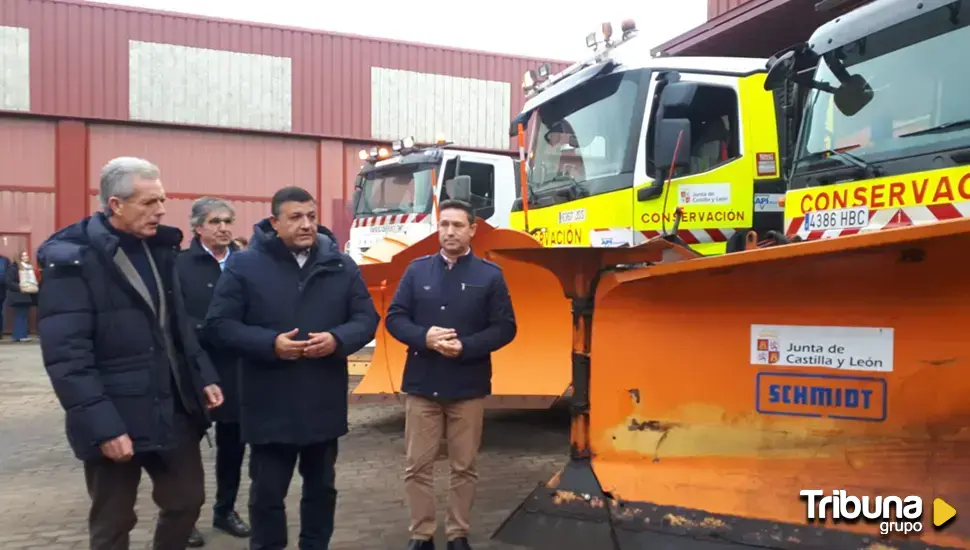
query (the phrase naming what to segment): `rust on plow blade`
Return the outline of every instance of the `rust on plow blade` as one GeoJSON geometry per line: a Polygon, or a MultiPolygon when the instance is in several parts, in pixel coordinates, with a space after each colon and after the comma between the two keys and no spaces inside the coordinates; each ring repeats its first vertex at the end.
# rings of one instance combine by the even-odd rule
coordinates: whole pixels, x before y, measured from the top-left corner
{"type": "MultiPolygon", "coordinates": [[[[512,343],[492,355],[492,395],[485,400],[487,408],[536,409],[548,408],[569,394],[570,365],[569,360],[569,305],[553,275],[541,268],[512,259],[493,257],[490,251],[500,248],[536,248],[541,246],[534,238],[523,232],[506,229],[495,229],[479,218],[477,222],[478,228],[471,245],[475,253],[501,266],[513,302],[518,328],[516,337],[512,343]]],[[[415,258],[439,252],[438,234],[433,234],[406,247],[399,247],[382,257],[383,262],[360,265],[361,271],[381,318],[378,328],[372,361],[366,373],[350,396],[351,403],[398,403],[402,396],[400,390],[407,350],[405,346],[390,336],[384,325],[387,309],[408,264],[415,258]]]]}
{"type": "Polygon", "coordinates": [[[710,549],[847,550],[970,549],[970,523],[957,518],[938,529],[933,526],[933,500],[940,497],[960,512],[970,507],[970,342],[967,336],[970,290],[963,276],[970,264],[970,218],[683,261],[611,268],[585,251],[574,251],[574,267],[563,266],[553,250],[518,250],[509,254],[556,272],[579,295],[594,296],[574,326],[573,400],[570,462],[552,481],[537,488],[492,536],[500,541],[540,549],[710,549]],[[845,491],[847,496],[884,504],[886,519],[833,520],[831,500],[824,520],[808,520],[807,500],[801,490],[845,491]],[[921,509],[887,504],[877,496],[921,503],[921,509]],[[595,279],[584,276],[598,265],[605,267],[595,279]]]}

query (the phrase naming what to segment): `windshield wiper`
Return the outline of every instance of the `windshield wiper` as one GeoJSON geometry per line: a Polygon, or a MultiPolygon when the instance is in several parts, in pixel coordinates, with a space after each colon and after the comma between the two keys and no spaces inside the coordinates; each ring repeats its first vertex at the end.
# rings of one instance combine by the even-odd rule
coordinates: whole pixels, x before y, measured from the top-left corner
{"type": "Polygon", "coordinates": [[[847,152],[833,149],[827,149],[810,155],[808,158],[817,158],[834,157],[838,159],[844,164],[857,167],[865,171],[866,177],[876,177],[882,175],[882,170],[870,164],[857,156],[847,152]]]}
{"type": "Polygon", "coordinates": [[[970,119],[965,119],[963,120],[953,121],[945,123],[932,127],[903,134],[899,135],[900,138],[923,135],[948,132],[970,127],[970,119]]]}
{"type": "Polygon", "coordinates": [[[526,185],[528,196],[528,200],[530,205],[538,204],[538,196],[533,185],[527,180],[526,185]]]}
{"type": "MultiPolygon", "coordinates": [[[[559,174],[548,180],[543,181],[541,185],[543,186],[554,183],[565,182],[569,184],[565,188],[571,192],[575,192],[577,198],[588,196],[588,190],[585,188],[571,176],[564,174],[559,174]]],[[[563,188],[557,188],[556,192],[561,191],[563,188]]]]}
{"type": "Polygon", "coordinates": [[[377,208],[373,208],[368,211],[364,212],[358,212],[354,215],[361,216],[380,216],[390,214],[406,214],[411,213],[407,210],[402,208],[383,208],[379,207],[377,208]]]}

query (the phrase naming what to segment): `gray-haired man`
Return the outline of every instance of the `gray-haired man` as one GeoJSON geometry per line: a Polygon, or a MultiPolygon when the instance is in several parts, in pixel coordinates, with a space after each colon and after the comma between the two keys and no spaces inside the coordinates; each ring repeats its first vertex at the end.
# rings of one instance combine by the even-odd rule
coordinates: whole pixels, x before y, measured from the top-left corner
{"type": "MultiPolygon", "coordinates": [[[[239,249],[233,241],[232,227],[235,220],[235,210],[229,202],[215,197],[202,197],[192,204],[189,220],[194,236],[188,248],[181,253],[176,263],[188,314],[199,335],[202,345],[212,362],[219,376],[225,397],[224,405],[212,413],[216,426],[216,495],[213,511],[213,526],[235,537],[248,537],[250,529],[235,510],[245,449],[239,430],[238,375],[238,359],[233,353],[208,344],[202,336],[201,329],[217,282],[228,258],[239,249]]],[[[196,529],[189,542],[190,547],[204,546],[204,539],[196,529]]]]}
{"type": "Polygon", "coordinates": [[[39,293],[38,322],[43,360],[55,393],[65,411],[67,438],[77,458],[83,461],[86,484],[92,502],[89,517],[91,550],[128,550],[130,532],[137,520],[134,509],[143,468],[153,480],[152,497],[160,509],[153,545],[154,550],[184,550],[205,498],[199,442],[210,422],[207,410],[223,404],[216,374],[189,323],[174,263],[183,234],[178,228],[162,225],[165,197],[158,169],[146,160],[125,157],[112,160],[102,169],[100,197],[103,210],[53,234],[38,250],[45,280],[39,293]]]}

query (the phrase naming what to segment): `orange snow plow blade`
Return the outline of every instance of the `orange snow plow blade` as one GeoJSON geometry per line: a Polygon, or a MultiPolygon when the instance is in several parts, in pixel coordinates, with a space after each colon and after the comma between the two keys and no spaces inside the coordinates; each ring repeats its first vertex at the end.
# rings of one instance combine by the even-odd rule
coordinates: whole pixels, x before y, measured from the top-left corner
{"type": "MultiPolygon", "coordinates": [[[[555,277],[544,269],[520,261],[491,258],[491,250],[502,248],[537,248],[541,246],[535,239],[523,232],[506,229],[495,229],[479,218],[477,231],[472,243],[475,254],[501,265],[510,292],[518,326],[517,335],[513,342],[493,355],[492,394],[486,401],[488,408],[547,408],[564,396],[569,386],[570,374],[570,307],[555,277]]],[[[382,320],[378,328],[372,361],[365,375],[351,394],[351,402],[398,402],[407,349],[386,331],[383,320],[401,278],[409,262],[421,256],[439,253],[438,234],[434,234],[408,247],[398,250],[383,263],[361,264],[361,271],[382,320]]]]}
{"type": "MultiPolygon", "coordinates": [[[[608,270],[584,287],[595,296],[594,305],[576,327],[578,343],[574,347],[574,404],[569,463],[549,483],[541,484],[495,532],[496,540],[537,549],[634,549],[721,550],[749,548],[840,550],[879,549],[970,548],[970,522],[951,518],[940,528],[934,526],[935,511],[970,510],[970,341],[967,335],[970,295],[964,276],[970,263],[970,218],[953,221],[648,266],[608,270]],[[816,490],[815,513],[822,497],[843,489],[848,500],[835,506],[844,519],[833,519],[832,499],[827,497],[826,519],[809,522],[806,492],[816,490]],[[898,496],[885,518],[851,520],[861,501],[898,496]],[[585,349],[578,333],[589,336],[585,349]]],[[[501,252],[552,269],[563,269],[549,250],[501,252]]],[[[574,257],[573,277],[601,259],[581,250],[574,257]]],[[[650,260],[650,243],[629,250],[644,249],[642,260],[650,260]]]]}

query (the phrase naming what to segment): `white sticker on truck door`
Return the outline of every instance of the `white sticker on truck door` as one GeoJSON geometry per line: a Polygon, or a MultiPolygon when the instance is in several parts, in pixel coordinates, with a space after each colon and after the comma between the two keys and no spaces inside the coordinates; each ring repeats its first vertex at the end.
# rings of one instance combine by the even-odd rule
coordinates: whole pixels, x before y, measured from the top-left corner
{"type": "Polygon", "coordinates": [[[729,205],[731,202],[731,185],[728,183],[713,183],[709,184],[681,184],[679,187],[679,205],[729,205]]]}

